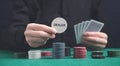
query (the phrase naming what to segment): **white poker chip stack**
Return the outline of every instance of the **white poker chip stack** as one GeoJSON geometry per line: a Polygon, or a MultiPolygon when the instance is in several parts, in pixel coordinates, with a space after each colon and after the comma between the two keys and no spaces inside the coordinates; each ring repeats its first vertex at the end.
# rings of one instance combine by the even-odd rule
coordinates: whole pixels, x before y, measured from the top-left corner
{"type": "Polygon", "coordinates": [[[41,50],[29,50],[28,53],[28,59],[40,59],[41,57],[41,50]]]}

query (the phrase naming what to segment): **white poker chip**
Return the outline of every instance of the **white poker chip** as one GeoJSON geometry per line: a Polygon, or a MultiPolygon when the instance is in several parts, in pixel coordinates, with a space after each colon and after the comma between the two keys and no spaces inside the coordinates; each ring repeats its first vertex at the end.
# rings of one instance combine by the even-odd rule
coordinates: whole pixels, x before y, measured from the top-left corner
{"type": "Polygon", "coordinates": [[[41,57],[41,50],[29,50],[28,53],[28,58],[31,59],[40,59],[41,57]]]}
{"type": "Polygon", "coordinates": [[[67,27],[67,22],[64,18],[58,17],[54,19],[53,20],[51,24],[51,27],[55,28],[57,31],[57,33],[62,33],[66,31],[67,27]]]}

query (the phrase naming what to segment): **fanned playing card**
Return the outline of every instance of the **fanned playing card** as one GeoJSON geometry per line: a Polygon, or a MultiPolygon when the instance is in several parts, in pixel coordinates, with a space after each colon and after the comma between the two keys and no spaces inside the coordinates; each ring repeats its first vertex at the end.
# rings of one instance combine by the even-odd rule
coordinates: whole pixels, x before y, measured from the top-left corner
{"type": "Polygon", "coordinates": [[[91,21],[83,21],[80,23],[74,25],[75,36],[76,38],[76,43],[79,44],[81,43],[81,39],[84,32],[97,32],[101,31],[101,30],[104,25],[104,23],[94,20],[89,20],[91,21]]]}
{"type": "Polygon", "coordinates": [[[92,20],[90,20],[90,24],[86,27],[85,33],[86,31],[93,32],[97,32],[101,31],[101,30],[104,25],[104,23],[98,21],[92,20]]]}

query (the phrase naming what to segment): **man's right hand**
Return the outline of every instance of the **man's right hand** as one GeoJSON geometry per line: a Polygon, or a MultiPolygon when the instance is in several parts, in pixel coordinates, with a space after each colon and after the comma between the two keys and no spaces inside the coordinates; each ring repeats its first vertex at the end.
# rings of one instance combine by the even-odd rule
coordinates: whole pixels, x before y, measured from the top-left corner
{"type": "Polygon", "coordinates": [[[55,38],[55,35],[57,31],[53,28],[42,24],[31,23],[29,24],[28,24],[26,29],[24,33],[26,40],[29,45],[29,46],[34,47],[38,47],[43,45],[46,44],[47,40],[51,38],[51,39],[55,38]]]}

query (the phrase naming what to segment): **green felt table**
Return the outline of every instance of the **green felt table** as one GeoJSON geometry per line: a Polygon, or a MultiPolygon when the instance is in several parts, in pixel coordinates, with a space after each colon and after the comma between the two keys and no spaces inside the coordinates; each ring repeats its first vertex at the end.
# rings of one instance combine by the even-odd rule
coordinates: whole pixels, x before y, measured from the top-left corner
{"type": "MultiPolygon", "coordinates": [[[[44,57],[40,59],[34,60],[36,59],[32,60],[26,58],[22,59],[15,58],[14,56],[14,52],[8,51],[0,51],[0,66],[120,66],[120,57],[105,57],[105,59],[92,59],[90,55],[91,55],[91,51],[87,51],[87,57],[83,59],[75,59],[74,60],[73,55],[66,57],[63,59],[53,59],[51,55],[51,57],[44,57]]],[[[104,49],[104,55],[107,56],[107,50],[120,50],[120,49],[116,49],[111,48],[107,49],[104,49]]],[[[52,50],[50,49],[43,49],[46,50],[52,50]]],[[[72,50],[71,53],[73,52],[72,50]]]]}

